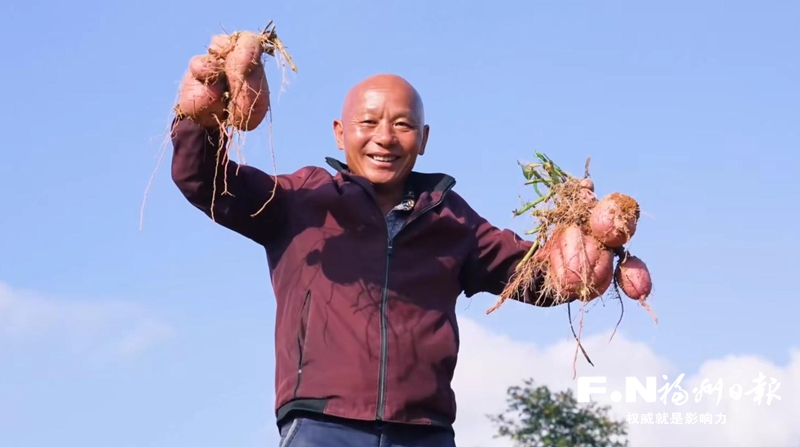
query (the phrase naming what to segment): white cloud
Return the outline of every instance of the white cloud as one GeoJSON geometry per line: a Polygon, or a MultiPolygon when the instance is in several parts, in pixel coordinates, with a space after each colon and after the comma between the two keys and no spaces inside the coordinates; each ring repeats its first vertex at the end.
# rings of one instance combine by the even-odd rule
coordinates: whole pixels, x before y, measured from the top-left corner
{"type": "MultiPolygon", "coordinates": [[[[667,359],[661,357],[646,345],[630,340],[618,331],[610,344],[609,333],[583,338],[583,344],[596,366],[592,368],[579,356],[578,376],[606,376],[608,393],[592,396],[602,404],[611,405],[613,414],[624,420],[628,413],[641,414],[651,412],[710,413],[715,416],[721,413],[726,416],[726,424],[660,425],[629,424],[629,439],[635,447],[687,447],[716,445],[730,447],[798,447],[800,443],[800,371],[800,351],[792,351],[790,364],[782,367],[755,356],[730,356],[708,360],[696,371],[676,371],[667,359]],[[660,388],[665,382],[659,378],[666,374],[671,384],[682,373],[686,373],[680,386],[689,393],[689,401],[679,406],[671,404],[669,395],[666,403],[624,403],[624,376],[637,377],[643,384],[646,376],[658,376],[660,388]],[[780,398],[767,405],[766,396],[760,405],[753,401],[753,395],[743,395],[755,385],[759,372],[781,383],[776,393],[780,398]],[[692,391],[707,377],[713,384],[723,379],[723,395],[717,405],[717,395],[703,395],[698,404],[692,391]],[[737,401],[729,396],[729,387],[734,384],[741,384],[743,394],[737,401]],[[613,403],[609,397],[612,390],[623,391],[623,402],[613,403]]],[[[463,342],[454,382],[459,408],[456,426],[458,447],[499,447],[513,445],[505,439],[493,439],[495,428],[485,415],[502,413],[506,407],[506,389],[529,378],[556,391],[578,387],[573,375],[574,342],[565,341],[549,346],[521,342],[491,331],[470,318],[460,317],[459,322],[463,342]]]]}
{"type": "Polygon", "coordinates": [[[13,289],[0,282],[0,337],[10,342],[35,341],[57,342],[60,346],[80,350],[112,350],[119,355],[136,355],[156,343],[174,335],[173,329],[167,323],[152,315],[140,306],[130,303],[118,301],[84,301],[66,300],[43,296],[35,292],[13,289]]]}
{"type": "Polygon", "coordinates": [[[175,334],[173,328],[169,325],[156,319],[148,318],[137,322],[125,336],[119,341],[118,346],[121,353],[125,355],[137,355],[149,348],[158,342],[172,337],[175,334]]]}

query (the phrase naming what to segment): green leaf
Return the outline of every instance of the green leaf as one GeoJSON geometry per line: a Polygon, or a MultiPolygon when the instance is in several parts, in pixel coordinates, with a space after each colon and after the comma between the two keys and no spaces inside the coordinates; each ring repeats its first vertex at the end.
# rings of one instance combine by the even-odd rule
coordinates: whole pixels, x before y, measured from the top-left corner
{"type": "Polygon", "coordinates": [[[497,436],[510,439],[515,447],[628,447],[626,422],[611,419],[608,414],[611,407],[601,407],[595,402],[580,405],[571,390],[554,393],[544,386],[534,387],[533,379],[524,380],[524,386],[513,386],[508,388],[507,395],[508,408],[503,414],[487,416],[497,427],[497,436]]]}

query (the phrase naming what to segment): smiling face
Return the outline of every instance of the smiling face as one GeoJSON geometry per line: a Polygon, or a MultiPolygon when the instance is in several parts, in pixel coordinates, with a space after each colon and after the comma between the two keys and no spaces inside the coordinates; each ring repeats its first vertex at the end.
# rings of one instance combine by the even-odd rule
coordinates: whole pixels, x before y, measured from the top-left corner
{"type": "Polygon", "coordinates": [[[334,121],[334,132],[339,149],[345,152],[346,162],[352,173],[364,177],[370,181],[379,195],[402,196],[404,183],[414,166],[418,155],[423,156],[430,128],[424,123],[424,112],[421,99],[415,89],[402,78],[392,75],[378,75],[367,79],[354,87],[347,95],[340,120],[334,121]]]}

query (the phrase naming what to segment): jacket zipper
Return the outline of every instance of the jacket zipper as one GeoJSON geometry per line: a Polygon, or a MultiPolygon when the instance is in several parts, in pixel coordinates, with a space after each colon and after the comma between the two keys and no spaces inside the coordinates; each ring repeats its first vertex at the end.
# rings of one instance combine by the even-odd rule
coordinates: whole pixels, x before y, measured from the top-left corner
{"type": "Polygon", "coordinates": [[[389,270],[391,258],[393,251],[393,239],[389,236],[387,246],[387,251],[385,273],[380,307],[381,351],[381,359],[379,377],[378,404],[376,419],[383,420],[384,410],[386,386],[386,375],[388,351],[387,320],[386,307],[388,303],[388,292],[389,270]]]}
{"type": "MultiPolygon", "coordinates": [[[[388,318],[386,312],[386,308],[388,304],[388,293],[389,271],[391,258],[393,254],[393,238],[388,234],[387,241],[387,251],[384,284],[382,292],[380,308],[381,344],[381,358],[379,380],[378,401],[376,419],[382,421],[384,417],[386,386],[386,377],[388,357],[388,318]]],[[[408,225],[426,213],[440,204],[443,200],[445,195],[452,186],[450,186],[443,191],[440,199],[422,210],[415,216],[404,223],[395,236],[399,235],[408,225]]]]}
{"type": "Polygon", "coordinates": [[[300,327],[298,333],[297,339],[299,355],[298,361],[297,378],[295,387],[293,393],[293,397],[296,398],[297,396],[301,381],[304,354],[305,340],[308,329],[308,318],[304,316],[307,314],[310,316],[310,299],[311,291],[307,289],[301,310],[300,321],[300,327]]]}

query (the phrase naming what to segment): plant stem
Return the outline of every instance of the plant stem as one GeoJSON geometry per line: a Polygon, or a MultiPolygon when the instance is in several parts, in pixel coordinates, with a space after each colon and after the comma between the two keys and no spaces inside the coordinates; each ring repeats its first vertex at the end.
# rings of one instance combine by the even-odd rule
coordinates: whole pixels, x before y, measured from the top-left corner
{"type": "Polygon", "coordinates": [[[519,216],[523,214],[533,208],[537,205],[552,198],[553,194],[552,191],[546,195],[539,198],[531,202],[526,205],[521,209],[514,212],[514,217],[519,216]]]}
{"type": "Polygon", "coordinates": [[[542,225],[539,225],[539,226],[532,230],[526,231],[525,235],[532,235],[537,233],[542,229],[542,225]]]}
{"type": "Polygon", "coordinates": [[[535,252],[538,248],[539,244],[539,239],[537,238],[534,242],[532,246],[528,251],[524,257],[518,264],[515,268],[516,272],[517,271],[522,268],[522,267],[525,263],[531,259],[535,252]]]}

